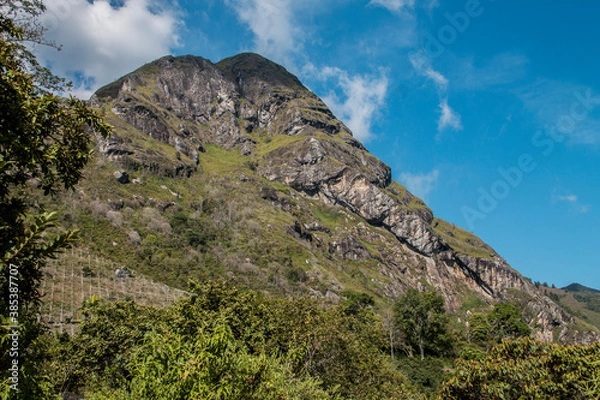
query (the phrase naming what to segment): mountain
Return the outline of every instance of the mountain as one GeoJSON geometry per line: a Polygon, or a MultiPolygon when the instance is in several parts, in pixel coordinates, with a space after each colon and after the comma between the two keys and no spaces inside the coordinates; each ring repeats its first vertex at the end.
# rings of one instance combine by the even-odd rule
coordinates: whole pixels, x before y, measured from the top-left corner
{"type": "Polygon", "coordinates": [[[520,306],[539,339],[584,342],[599,338],[594,327],[569,315],[476,236],[434,216],[428,207],[399,183],[392,181],[390,168],[371,154],[333,114],[323,102],[284,68],[256,54],[242,54],[214,63],[197,56],[163,57],[98,90],[90,101],[115,128],[111,138],[97,137],[97,153],[76,192],[62,198],[55,206],[63,208],[65,225],[81,228],[87,251],[133,268],[161,282],[184,289],[188,279],[224,278],[278,295],[311,295],[335,303],[349,291],[362,292],[374,296],[378,309],[383,310],[409,288],[436,288],[444,297],[448,310],[461,316],[506,300],[520,306]]]}
{"type": "Polygon", "coordinates": [[[600,291],[592,288],[587,287],[583,285],[577,283],[573,283],[561,289],[568,292],[575,292],[594,293],[600,293],[600,291]]]}

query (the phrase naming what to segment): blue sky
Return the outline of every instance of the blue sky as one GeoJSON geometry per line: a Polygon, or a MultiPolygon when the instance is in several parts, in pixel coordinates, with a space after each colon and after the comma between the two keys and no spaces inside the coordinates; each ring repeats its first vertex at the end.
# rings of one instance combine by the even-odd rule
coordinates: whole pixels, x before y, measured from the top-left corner
{"type": "Polygon", "coordinates": [[[371,151],[392,167],[394,178],[422,197],[438,216],[475,233],[495,248],[510,264],[526,276],[562,287],[574,281],[600,289],[600,262],[596,254],[600,221],[600,83],[599,64],[600,6],[591,1],[433,0],[219,0],[164,2],[157,0],[50,0],[44,17],[49,36],[64,46],[61,52],[40,48],[37,52],[56,72],[75,81],[75,94],[86,98],[97,88],[149,61],[167,54],[194,54],[216,61],[248,50],[259,53],[285,66],[321,97],[371,151]]]}

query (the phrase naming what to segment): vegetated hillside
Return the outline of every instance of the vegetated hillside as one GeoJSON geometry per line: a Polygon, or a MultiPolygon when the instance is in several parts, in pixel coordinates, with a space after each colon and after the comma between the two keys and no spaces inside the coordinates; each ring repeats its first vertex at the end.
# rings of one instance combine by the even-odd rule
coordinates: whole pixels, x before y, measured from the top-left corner
{"type": "Polygon", "coordinates": [[[595,326],[600,326],[600,291],[575,283],[563,288],[551,288],[543,286],[540,287],[541,291],[566,310],[571,315],[575,316],[580,320],[595,326]]]}
{"type": "Polygon", "coordinates": [[[593,293],[598,294],[600,294],[600,290],[595,289],[587,287],[583,285],[577,283],[573,283],[561,289],[570,292],[593,293]]]}
{"type": "Polygon", "coordinates": [[[583,306],[586,310],[594,312],[600,315],[600,291],[598,290],[574,283],[562,289],[566,292],[571,294],[579,303],[583,304],[583,306]]]}
{"type": "Polygon", "coordinates": [[[97,138],[97,153],[77,191],[59,198],[66,225],[80,227],[87,249],[97,255],[128,266],[166,284],[185,289],[188,280],[210,280],[224,277],[236,283],[276,294],[313,296],[337,303],[346,289],[374,296],[378,310],[384,309],[409,288],[434,288],[442,293],[449,311],[461,314],[507,300],[520,306],[539,339],[586,342],[596,337],[592,326],[572,318],[509,265],[497,253],[477,237],[434,216],[430,209],[401,185],[392,181],[390,168],[367,151],[321,101],[283,68],[255,54],[242,54],[214,64],[197,56],[163,57],[101,89],[93,97],[90,104],[102,111],[115,130],[110,139],[97,138]]]}

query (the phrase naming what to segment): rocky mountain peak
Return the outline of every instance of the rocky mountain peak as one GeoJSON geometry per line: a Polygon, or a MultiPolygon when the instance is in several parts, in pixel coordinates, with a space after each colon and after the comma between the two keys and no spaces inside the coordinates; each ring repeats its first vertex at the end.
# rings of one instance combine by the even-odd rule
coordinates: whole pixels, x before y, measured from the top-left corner
{"type": "MultiPolygon", "coordinates": [[[[245,180],[282,185],[290,189],[289,195],[268,195],[272,205],[295,216],[292,204],[298,209],[311,206],[313,202],[341,209],[364,222],[364,227],[329,238],[327,257],[335,257],[338,252],[343,261],[349,253],[358,261],[372,260],[378,265],[386,296],[395,296],[408,287],[431,285],[442,292],[449,307],[455,310],[460,307],[462,294],[466,289],[492,302],[504,298],[507,289],[514,289],[526,294],[534,305],[536,322],[547,337],[555,325],[564,323],[564,315],[553,303],[539,294],[534,287],[477,237],[436,218],[426,205],[400,185],[392,181],[390,168],[368,152],[343,123],[337,119],[321,99],[304,87],[300,81],[282,67],[256,54],[245,53],[215,63],[196,56],[163,57],[98,90],[91,100],[93,105],[105,111],[116,128],[114,136],[106,140],[98,138],[100,152],[124,168],[157,171],[169,176],[189,176],[202,172],[203,153],[213,146],[246,159],[238,165],[249,165],[255,178],[245,180]],[[393,243],[384,241],[380,229],[395,238],[393,243]],[[378,240],[377,250],[362,243],[378,240]],[[404,264],[415,268],[410,276],[406,275],[404,264]],[[148,140],[156,142],[156,146],[148,146],[148,140]]],[[[304,243],[313,236],[304,232],[303,225],[295,221],[292,229],[287,227],[281,232],[291,232],[304,243]]],[[[323,232],[334,236],[334,227],[323,226],[323,232]]],[[[320,221],[304,221],[309,228],[320,221]]],[[[315,253],[324,246],[314,246],[315,253]]]]}
{"type": "Polygon", "coordinates": [[[251,89],[257,82],[261,82],[273,88],[279,88],[289,90],[308,91],[297,77],[290,73],[283,67],[255,53],[243,53],[220,61],[217,65],[220,69],[230,74],[237,82],[242,93],[245,97],[244,88],[251,89]]]}

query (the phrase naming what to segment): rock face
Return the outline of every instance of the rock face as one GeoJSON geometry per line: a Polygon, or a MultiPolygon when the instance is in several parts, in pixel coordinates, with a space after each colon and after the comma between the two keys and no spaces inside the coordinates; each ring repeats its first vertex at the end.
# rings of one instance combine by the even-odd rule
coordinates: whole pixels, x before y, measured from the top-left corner
{"type": "Polygon", "coordinates": [[[113,174],[113,175],[118,182],[122,184],[126,184],[130,182],[128,173],[125,171],[115,171],[113,174]]]}
{"type": "MultiPolygon", "coordinates": [[[[207,146],[215,146],[238,153],[253,161],[252,170],[268,181],[285,185],[304,198],[341,208],[365,221],[365,229],[332,237],[326,248],[331,255],[341,259],[358,261],[372,259],[378,262],[380,275],[387,280],[385,295],[394,298],[408,287],[422,287],[424,282],[440,290],[445,297],[448,308],[456,311],[460,306],[461,290],[466,288],[491,302],[504,298],[507,289],[518,290],[530,298],[531,320],[542,338],[551,339],[548,333],[565,324],[566,315],[476,237],[466,238],[481,252],[471,254],[460,246],[452,233],[438,228],[431,210],[397,183],[392,182],[390,168],[366,150],[318,97],[305,88],[298,79],[283,68],[255,54],[242,54],[214,64],[200,57],[165,57],[151,63],[99,90],[91,99],[92,105],[111,111],[115,119],[115,135],[108,139],[98,138],[98,151],[127,168],[164,170],[173,176],[188,176],[194,173],[207,146]],[[360,241],[374,243],[387,241],[375,229],[381,229],[392,234],[396,241],[374,255],[360,241]],[[156,146],[150,150],[126,138],[141,135],[154,140],[156,146]],[[406,273],[411,268],[418,272],[419,276],[406,273]],[[257,153],[259,142],[264,144],[257,153]],[[170,153],[176,153],[175,161],[170,153]]],[[[326,236],[335,234],[332,230],[318,222],[307,224],[297,221],[285,228],[287,233],[308,246],[313,240],[313,231],[326,236]]],[[[293,213],[295,203],[268,186],[259,189],[261,198],[283,211],[293,213]]],[[[313,241],[320,245],[322,239],[313,241]]]]}

